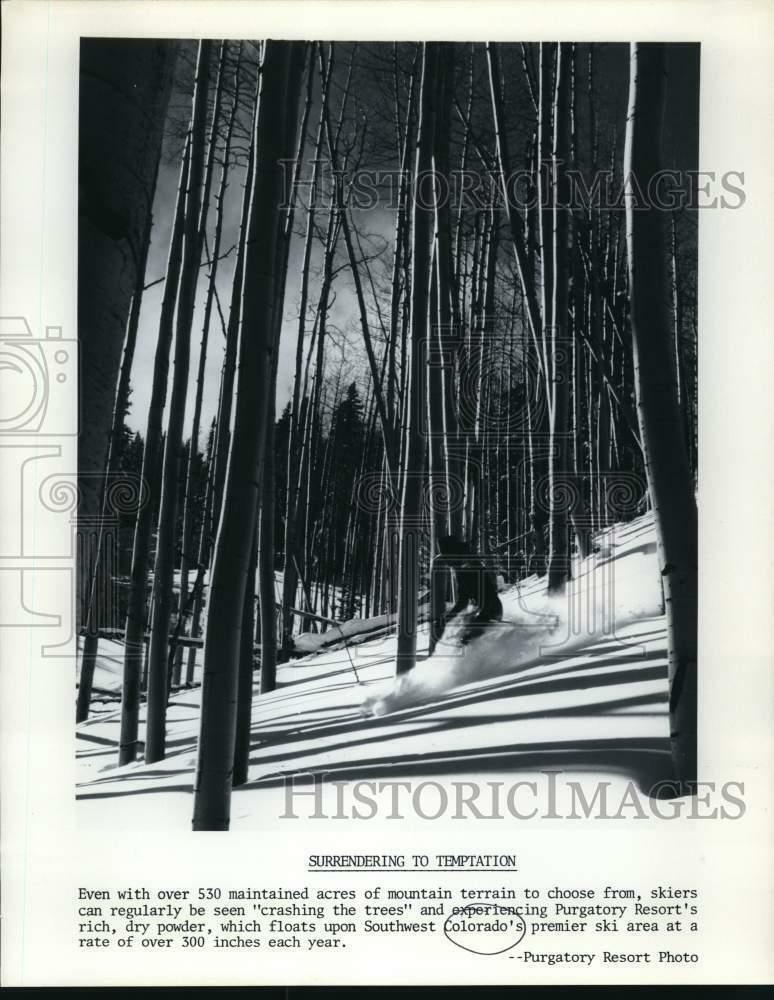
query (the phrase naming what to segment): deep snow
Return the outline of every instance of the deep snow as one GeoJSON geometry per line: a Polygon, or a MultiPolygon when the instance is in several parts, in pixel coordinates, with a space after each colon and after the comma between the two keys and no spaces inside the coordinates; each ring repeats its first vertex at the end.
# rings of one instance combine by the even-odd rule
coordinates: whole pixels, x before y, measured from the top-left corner
{"type": "MultiPolygon", "coordinates": [[[[455,644],[452,626],[433,657],[427,658],[427,627],[420,627],[418,667],[397,682],[394,677],[395,636],[391,634],[338,645],[279,666],[277,691],[254,697],[249,784],[233,791],[232,828],[266,828],[282,822],[284,779],[326,772],[326,780],[428,778],[447,782],[463,774],[466,780],[512,780],[550,766],[593,778],[603,775],[642,783],[669,776],[666,638],[651,516],[627,524],[614,526],[598,539],[600,551],[574,566],[574,579],[563,598],[547,598],[543,579],[531,578],[501,592],[505,619],[463,648],[455,644]]],[[[77,727],[78,795],[81,821],[88,826],[187,827],[190,822],[199,715],[200,687],[173,692],[168,713],[168,755],[164,762],[116,767],[121,656],[119,645],[101,641],[91,718],[77,727]]]]}

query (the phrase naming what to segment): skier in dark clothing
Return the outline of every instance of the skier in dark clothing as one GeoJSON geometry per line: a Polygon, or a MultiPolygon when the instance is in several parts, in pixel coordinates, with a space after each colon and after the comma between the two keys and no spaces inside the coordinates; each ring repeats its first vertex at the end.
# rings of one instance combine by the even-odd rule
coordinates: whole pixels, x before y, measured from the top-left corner
{"type": "Polygon", "coordinates": [[[503,608],[498,595],[495,575],[485,564],[483,560],[472,552],[467,544],[456,537],[449,535],[438,539],[439,555],[434,559],[431,574],[431,613],[430,656],[443,635],[447,622],[466,611],[471,602],[474,606],[474,613],[467,621],[468,626],[460,634],[459,638],[463,645],[474,637],[483,633],[485,624],[502,619],[503,608]],[[458,598],[447,614],[445,607],[445,596],[447,577],[443,569],[454,573],[458,598]]]}

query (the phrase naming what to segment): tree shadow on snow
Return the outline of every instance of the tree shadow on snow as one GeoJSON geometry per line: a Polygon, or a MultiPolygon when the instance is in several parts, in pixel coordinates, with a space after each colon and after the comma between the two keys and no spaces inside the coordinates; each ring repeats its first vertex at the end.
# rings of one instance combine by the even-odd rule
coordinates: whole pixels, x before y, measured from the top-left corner
{"type": "MultiPolygon", "coordinates": [[[[458,729],[467,731],[496,724],[513,724],[534,719],[593,718],[618,714],[624,709],[640,708],[655,716],[667,714],[667,690],[586,704],[518,712],[448,715],[449,711],[462,706],[468,707],[504,697],[504,690],[498,689],[443,703],[361,721],[359,725],[314,727],[295,733],[278,733],[279,742],[260,742],[250,760],[251,765],[286,764],[291,761],[311,758],[310,763],[298,769],[284,768],[279,772],[256,779],[244,787],[258,787],[296,775],[325,772],[351,775],[353,768],[361,778],[391,767],[394,774],[415,773],[434,759],[433,753],[400,753],[399,744],[415,738],[427,740],[458,729]],[[321,753],[352,752],[355,748],[386,742],[397,742],[391,756],[315,765],[312,759],[321,753]],[[322,740],[322,746],[292,750],[292,743],[322,740]],[[403,728],[408,720],[420,721],[422,727],[412,734],[403,728]],[[330,743],[331,737],[348,735],[355,737],[330,743]],[[415,768],[413,761],[424,762],[415,768]]],[[[509,765],[519,769],[534,768],[539,758],[545,767],[549,762],[542,758],[543,750],[561,750],[564,759],[586,771],[590,749],[594,751],[591,766],[619,772],[622,768],[644,789],[652,786],[654,773],[660,778],[671,777],[667,736],[643,741],[615,738],[590,741],[559,741],[554,744],[537,743],[439,752],[438,760],[442,762],[472,758],[478,770],[501,770],[504,752],[509,758],[509,765]],[[649,751],[643,758],[643,748],[639,746],[634,758],[625,751],[636,744],[646,745],[649,751]],[[491,761],[486,760],[490,750],[496,755],[491,761]]],[[[615,671],[586,678],[557,678],[520,686],[514,694],[541,694],[666,679],[666,668],[664,664],[634,671],[615,671]]],[[[552,756],[550,767],[556,763],[552,756]]]]}

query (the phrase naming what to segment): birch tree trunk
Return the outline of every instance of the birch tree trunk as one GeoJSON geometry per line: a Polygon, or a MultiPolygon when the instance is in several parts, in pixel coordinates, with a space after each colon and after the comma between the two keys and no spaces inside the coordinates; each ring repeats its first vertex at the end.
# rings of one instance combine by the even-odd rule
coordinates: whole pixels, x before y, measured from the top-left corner
{"type": "Polygon", "coordinates": [[[177,507],[180,461],[190,358],[190,340],[203,235],[200,223],[202,203],[206,139],[205,122],[209,84],[210,42],[203,41],[199,43],[191,134],[191,162],[186,203],[183,258],[176,320],[174,370],[161,484],[161,501],[154,572],[153,611],[148,673],[147,720],[145,758],[148,764],[164,758],[165,752],[166,711],[169,681],[169,625],[171,616],[177,535],[177,507]]]}
{"type": "Polygon", "coordinates": [[[432,260],[431,245],[434,224],[432,202],[428,205],[427,179],[432,166],[432,149],[434,134],[434,101],[438,56],[438,43],[424,43],[423,50],[417,149],[412,187],[413,202],[411,300],[411,325],[405,454],[402,490],[399,561],[398,623],[396,669],[398,675],[408,672],[415,666],[416,660],[421,529],[421,504],[425,450],[425,440],[422,427],[426,406],[426,375],[424,366],[427,343],[430,272],[432,260]],[[423,173],[425,177],[424,190],[420,188],[423,173]]]}
{"type": "Polygon", "coordinates": [[[665,213],[656,206],[636,206],[636,191],[647,191],[649,181],[661,168],[661,137],[664,109],[665,46],[660,43],[632,43],[630,57],[630,85],[624,163],[627,245],[636,400],[650,498],[656,525],[659,564],[664,593],[668,633],[671,746],[676,775],[686,792],[696,780],[697,746],[697,512],[677,393],[677,378],[670,322],[670,285],[667,268],[668,248],[665,213]]]}
{"type": "MultiPolygon", "coordinates": [[[[436,243],[435,252],[438,294],[437,322],[438,326],[438,368],[440,399],[443,407],[442,444],[448,528],[450,533],[458,537],[462,536],[462,505],[453,503],[461,473],[458,453],[453,450],[458,435],[455,390],[455,371],[452,362],[457,353],[453,349],[461,333],[458,312],[458,299],[454,279],[452,232],[450,195],[437,188],[438,195],[435,206],[436,243]]],[[[450,172],[450,123],[452,100],[454,60],[454,44],[443,44],[439,55],[438,80],[437,119],[433,158],[434,168],[439,175],[448,179],[450,172]]]]}
{"type": "MultiPolygon", "coordinates": [[[[253,150],[251,145],[248,160],[241,213],[241,221],[226,333],[226,343],[219,396],[215,453],[211,471],[211,494],[208,517],[202,528],[198,559],[199,565],[209,565],[215,530],[220,514],[230,440],[230,426],[241,314],[241,293],[243,280],[247,233],[247,225],[253,158],[253,150]]],[[[204,601],[201,593],[195,600],[192,613],[191,636],[198,637],[204,601]]],[[[187,682],[192,682],[195,668],[196,651],[193,647],[189,652],[187,668],[187,682]]]]}
{"type": "Polygon", "coordinates": [[[233,783],[235,787],[244,784],[248,780],[253,692],[254,664],[255,583],[257,558],[257,543],[254,535],[250,549],[250,558],[243,604],[238,673],[237,712],[234,757],[234,776],[233,783]]]}
{"type": "MultiPolygon", "coordinates": [[[[212,308],[215,295],[223,222],[225,193],[228,179],[230,146],[239,98],[240,61],[241,47],[236,62],[233,103],[230,110],[223,152],[219,184],[216,199],[216,215],[200,346],[195,399],[186,474],[183,506],[182,547],[180,565],[180,587],[179,608],[182,616],[187,604],[190,567],[196,564],[194,556],[194,483],[203,398],[205,373],[212,308]]],[[[215,86],[215,99],[210,134],[200,220],[199,240],[206,247],[206,224],[208,215],[209,197],[217,143],[217,131],[220,123],[226,43],[222,41],[218,65],[218,74],[215,86]]],[[[183,647],[178,644],[174,654],[173,683],[179,683],[182,663],[183,647]]],[[[185,619],[181,625],[184,632],[185,619]]]]}
{"type": "MultiPolygon", "coordinates": [[[[489,42],[487,48],[490,82],[490,92],[495,130],[498,171],[503,192],[503,202],[511,234],[516,266],[522,293],[526,319],[541,378],[536,381],[529,405],[528,427],[530,486],[529,513],[530,527],[529,560],[531,570],[540,574],[544,571],[545,553],[543,535],[546,513],[537,498],[537,492],[534,488],[538,469],[544,466],[545,444],[548,432],[549,360],[547,356],[543,304],[535,283],[535,266],[531,252],[529,220],[526,228],[511,203],[507,183],[512,167],[504,118],[501,80],[497,47],[489,42]]],[[[535,170],[541,171],[539,158],[535,170]]],[[[541,143],[536,143],[536,156],[541,143]]]]}
{"type": "Polygon", "coordinates": [[[539,72],[537,144],[537,189],[539,210],[538,225],[542,278],[541,288],[542,296],[541,300],[543,320],[544,337],[548,338],[550,330],[554,324],[553,307],[553,293],[554,285],[553,272],[554,256],[552,244],[554,220],[552,190],[553,146],[552,115],[555,97],[554,80],[554,62],[557,46],[552,43],[539,43],[539,72]]]}
{"type": "MultiPolygon", "coordinates": [[[[259,513],[255,546],[257,553],[259,605],[261,646],[261,694],[275,689],[276,683],[277,651],[277,628],[275,588],[275,493],[276,485],[275,462],[275,418],[278,351],[275,350],[272,362],[259,501],[259,513]]],[[[279,346],[292,223],[293,211],[292,202],[280,240],[279,249],[281,271],[278,275],[275,296],[274,332],[275,344],[279,346]]],[[[249,631],[252,638],[254,628],[254,609],[251,595],[249,631]]],[[[248,592],[251,588],[249,580],[255,577],[255,570],[248,580],[248,592]]],[[[248,712],[247,717],[248,730],[250,717],[248,712]]]]}
{"type": "Polygon", "coordinates": [[[274,559],[275,483],[274,434],[274,416],[275,394],[272,390],[270,402],[270,411],[266,429],[266,441],[263,460],[258,537],[258,582],[261,646],[261,664],[260,687],[261,693],[270,692],[276,688],[277,642],[274,559]]]}
{"type": "Polygon", "coordinates": [[[133,761],[137,752],[140,688],[144,650],[144,637],[146,618],[146,595],[150,546],[157,492],[157,483],[162,451],[162,418],[166,400],[170,353],[181,263],[185,213],[185,199],[190,157],[190,135],[182,160],[159,323],[151,397],[149,407],[142,467],[142,481],[148,485],[151,500],[144,506],[139,507],[134,536],[126,625],[119,744],[119,766],[133,761]]]}
{"type": "MultiPolygon", "coordinates": [[[[403,293],[401,278],[404,253],[404,244],[408,234],[407,218],[408,166],[410,161],[416,85],[416,54],[410,77],[406,111],[405,129],[402,135],[400,128],[400,104],[398,88],[396,83],[395,96],[396,138],[400,147],[399,180],[395,220],[392,271],[390,287],[390,324],[388,358],[386,380],[386,398],[387,412],[392,428],[396,428],[396,356],[399,334],[401,298],[403,293]]],[[[397,67],[395,73],[397,80],[397,67]]]]}
{"type": "Polygon", "coordinates": [[[211,535],[219,521],[222,507],[231,437],[231,424],[239,342],[239,333],[242,320],[242,294],[248,234],[247,229],[255,151],[251,145],[248,159],[241,210],[241,222],[236,264],[233,278],[226,336],[226,343],[218,412],[218,435],[215,460],[214,489],[211,535]]]}
{"type": "Polygon", "coordinates": [[[511,233],[516,266],[524,301],[529,330],[539,363],[540,371],[545,374],[545,352],[541,350],[540,340],[542,331],[541,308],[535,287],[534,270],[528,257],[526,232],[519,216],[511,203],[507,183],[512,167],[507,133],[505,128],[498,53],[495,45],[488,43],[487,50],[490,79],[490,89],[496,142],[498,171],[503,194],[503,205],[511,233]]]}
{"type": "Polygon", "coordinates": [[[244,599],[251,552],[244,539],[254,537],[261,472],[274,353],[277,280],[276,270],[280,257],[282,216],[279,210],[283,194],[282,161],[293,156],[304,49],[303,43],[266,40],[264,44],[260,80],[259,104],[254,133],[255,152],[243,297],[243,331],[241,339],[236,415],[222,512],[211,576],[204,648],[204,676],[193,816],[193,830],[223,830],[229,828],[236,725],[236,700],[244,599]]]}
{"type": "MultiPolygon", "coordinates": [[[[287,656],[292,643],[293,621],[292,611],[295,604],[298,581],[294,561],[296,550],[295,530],[298,516],[299,481],[298,454],[301,401],[301,385],[304,341],[306,334],[306,317],[308,301],[309,273],[314,235],[315,211],[319,179],[320,155],[322,147],[324,117],[327,109],[328,95],[327,78],[321,77],[320,111],[314,148],[313,170],[309,188],[309,202],[302,265],[298,328],[297,334],[293,391],[290,415],[286,480],[285,527],[284,542],[281,639],[283,655],[287,656]]],[[[311,104],[314,59],[310,58],[310,63],[304,117],[306,121],[311,104]]],[[[334,59],[331,53],[329,64],[334,59]]]]}
{"type": "Polygon", "coordinates": [[[553,258],[550,272],[553,283],[551,299],[551,351],[553,404],[550,409],[549,494],[549,558],[547,574],[548,593],[561,593],[570,574],[569,515],[574,485],[567,478],[570,471],[568,440],[568,425],[571,355],[569,350],[568,315],[570,271],[569,266],[569,186],[567,182],[567,164],[569,152],[569,105],[571,62],[571,44],[559,42],[556,55],[555,96],[553,103],[552,188],[552,238],[550,244],[553,258]]]}

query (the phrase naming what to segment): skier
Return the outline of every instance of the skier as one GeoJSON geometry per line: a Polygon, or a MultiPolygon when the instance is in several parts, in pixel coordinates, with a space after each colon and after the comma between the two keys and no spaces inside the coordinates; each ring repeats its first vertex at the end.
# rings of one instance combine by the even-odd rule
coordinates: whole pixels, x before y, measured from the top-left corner
{"type": "Polygon", "coordinates": [[[484,632],[486,623],[502,620],[503,608],[498,595],[495,575],[485,564],[483,560],[472,552],[465,542],[449,534],[438,539],[439,555],[434,559],[431,569],[431,620],[429,653],[432,655],[445,630],[447,623],[466,611],[472,602],[475,610],[458,637],[462,645],[484,632]],[[445,596],[447,576],[443,569],[454,573],[458,598],[447,614],[445,607],[445,596]]]}

